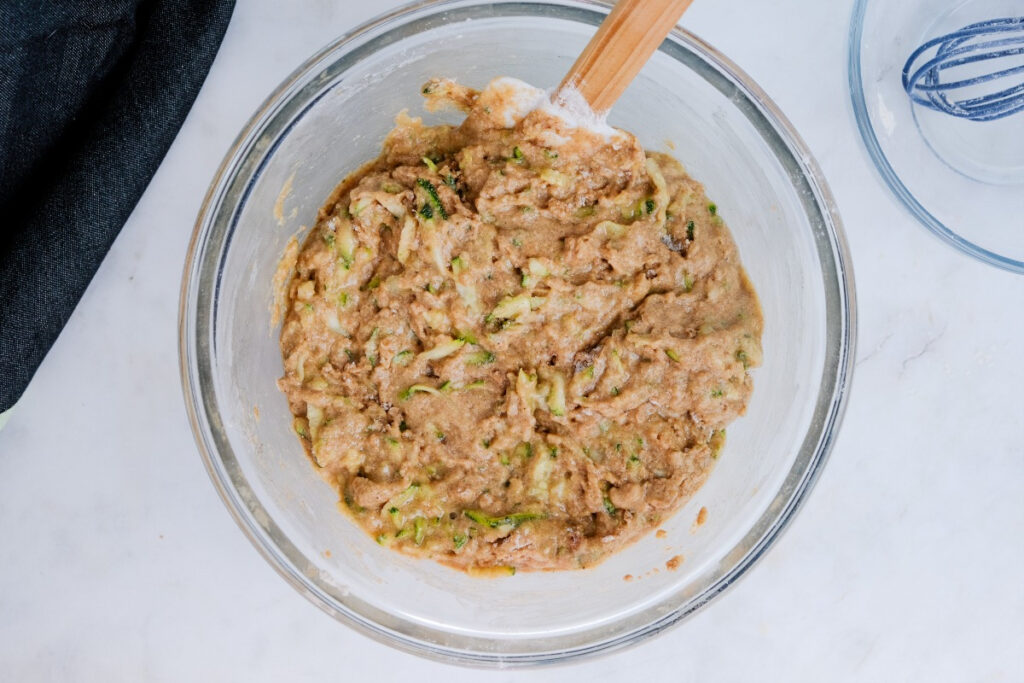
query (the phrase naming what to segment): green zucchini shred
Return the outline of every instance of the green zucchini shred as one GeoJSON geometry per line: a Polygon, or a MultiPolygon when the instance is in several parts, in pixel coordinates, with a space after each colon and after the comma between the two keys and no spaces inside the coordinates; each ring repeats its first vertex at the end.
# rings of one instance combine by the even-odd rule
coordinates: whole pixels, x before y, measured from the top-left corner
{"type": "Polygon", "coordinates": [[[604,496],[603,499],[604,508],[609,516],[615,516],[617,509],[608,496],[604,496]]]}
{"type": "Polygon", "coordinates": [[[480,366],[492,363],[496,360],[496,355],[492,352],[484,349],[468,355],[466,361],[473,365],[480,366]]]}
{"type": "Polygon", "coordinates": [[[467,267],[465,262],[460,255],[451,260],[451,266],[453,274],[457,276],[466,270],[467,267]]]}
{"type": "Polygon", "coordinates": [[[417,393],[429,393],[435,395],[441,395],[441,392],[436,388],[421,384],[414,384],[398,393],[399,400],[407,400],[417,393]]]}
{"type": "Polygon", "coordinates": [[[435,214],[439,216],[444,220],[448,220],[448,215],[441,202],[438,195],[437,190],[433,183],[420,177],[417,181],[417,185],[424,190],[428,198],[428,202],[421,210],[421,214],[426,218],[432,218],[435,214]],[[424,211],[427,207],[432,207],[428,216],[424,211]]]}
{"type": "Polygon", "coordinates": [[[522,442],[517,445],[513,451],[513,455],[524,459],[533,457],[533,445],[529,442],[522,442]]]}
{"type": "Polygon", "coordinates": [[[546,518],[544,514],[527,512],[515,513],[499,517],[492,517],[481,511],[477,510],[464,510],[465,516],[476,523],[494,529],[507,526],[515,528],[526,522],[537,520],[546,518]]]}
{"type": "Polygon", "coordinates": [[[711,455],[712,459],[718,459],[725,444],[726,438],[726,430],[723,429],[713,431],[709,444],[711,451],[711,455]]]}

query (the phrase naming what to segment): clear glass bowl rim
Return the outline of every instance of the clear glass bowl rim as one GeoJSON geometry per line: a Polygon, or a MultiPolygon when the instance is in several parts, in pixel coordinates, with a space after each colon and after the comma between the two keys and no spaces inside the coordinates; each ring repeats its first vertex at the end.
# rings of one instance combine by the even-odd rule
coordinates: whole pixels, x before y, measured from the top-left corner
{"type": "Polygon", "coordinates": [[[219,258],[207,248],[226,192],[265,126],[296,91],[296,86],[330,54],[390,23],[443,12],[450,7],[509,5],[544,8],[548,17],[561,10],[584,8],[605,15],[613,4],[606,0],[497,0],[426,0],[402,6],[360,25],[319,50],[286,78],[252,115],[227,152],[210,185],[199,212],[186,257],[179,305],[179,358],[183,392],[189,421],[201,456],[213,484],[238,525],[267,562],[301,594],[336,619],[382,643],[424,657],[452,664],[505,667],[551,664],[607,653],[642,642],[697,612],[746,573],[779,537],[814,486],[833,446],[846,407],[855,356],[856,312],[854,281],[848,248],[836,204],[818,165],[797,132],[769,97],[735,64],[697,36],[677,27],[672,36],[738,84],[768,123],[802,171],[824,233],[817,247],[831,258],[822,260],[826,289],[834,285],[833,296],[827,297],[826,338],[828,345],[814,419],[793,466],[771,504],[729,555],[740,559],[714,577],[700,593],[638,627],[595,642],[573,644],[536,653],[511,655],[474,648],[472,642],[439,631],[453,646],[409,638],[334,600],[291,564],[239,496],[236,486],[245,479],[236,463],[226,463],[219,444],[227,444],[216,407],[210,365],[211,355],[209,313],[214,304],[209,292],[199,291],[203,270],[217,270],[219,258]]]}
{"type": "Polygon", "coordinates": [[[848,65],[848,78],[854,115],[859,131],[872,162],[882,179],[899,200],[923,226],[936,236],[954,247],[959,251],[983,262],[1016,273],[1024,273],[1024,262],[994,252],[966,239],[947,226],[924,207],[904,184],[890,163],[875,133],[869,115],[863,87],[861,63],[861,50],[866,10],[869,0],[856,0],[852,15],[849,34],[848,65]]]}

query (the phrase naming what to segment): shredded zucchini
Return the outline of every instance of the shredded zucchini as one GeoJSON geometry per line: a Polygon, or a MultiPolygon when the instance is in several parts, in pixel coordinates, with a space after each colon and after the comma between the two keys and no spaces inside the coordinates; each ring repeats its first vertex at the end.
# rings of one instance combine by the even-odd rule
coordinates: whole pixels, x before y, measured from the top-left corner
{"type": "Polygon", "coordinates": [[[474,314],[479,316],[480,310],[479,296],[475,287],[470,284],[464,284],[460,282],[455,282],[456,290],[468,310],[474,314]]]}
{"type": "Polygon", "coordinates": [[[545,514],[528,512],[514,513],[499,517],[492,517],[481,511],[477,510],[465,510],[464,513],[469,519],[480,525],[494,529],[501,529],[506,528],[513,529],[526,522],[543,519],[545,518],[545,514]]]}
{"type": "Polygon", "coordinates": [[[460,339],[451,339],[441,343],[429,350],[421,353],[418,358],[421,360],[435,360],[446,357],[455,353],[465,345],[467,341],[460,339]]]}
{"type": "Polygon", "coordinates": [[[410,216],[406,216],[400,235],[397,251],[397,258],[401,264],[406,262],[411,251],[416,234],[416,221],[410,216]]]}
{"type": "Polygon", "coordinates": [[[337,311],[331,309],[327,314],[325,322],[329,330],[344,337],[350,337],[351,335],[347,329],[341,324],[337,311]]]}
{"type": "Polygon", "coordinates": [[[529,442],[521,442],[513,449],[513,455],[522,459],[532,458],[533,453],[533,445],[529,442]]]}
{"type": "Polygon", "coordinates": [[[550,275],[550,271],[543,261],[536,258],[530,258],[527,265],[527,268],[522,271],[521,284],[524,288],[532,288],[544,278],[550,275]]]}
{"type": "Polygon", "coordinates": [[[400,400],[407,400],[417,393],[427,393],[438,396],[442,395],[441,391],[428,385],[418,384],[414,384],[400,392],[398,396],[400,400]]]}
{"type": "Polygon", "coordinates": [[[519,369],[517,376],[516,387],[515,391],[531,412],[539,406],[546,407],[545,396],[540,393],[538,386],[536,375],[526,373],[523,369],[519,369]]]}
{"type": "Polygon", "coordinates": [[[550,457],[541,457],[536,460],[531,476],[531,487],[528,493],[533,497],[543,500],[547,500],[549,496],[549,480],[554,467],[554,458],[550,457]]]}
{"type": "Polygon", "coordinates": [[[476,352],[475,352],[466,357],[467,362],[473,365],[479,366],[492,363],[495,361],[496,357],[493,352],[486,350],[481,350],[476,352]]]}
{"type": "Polygon", "coordinates": [[[488,317],[488,321],[506,319],[514,319],[520,316],[538,308],[547,300],[543,297],[531,297],[524,294],[514,296],[506,297],[500,301],[488,317]]]}
{"type": "Polygon", "coordinates": [[[603,499],[604,508],[609,516],[615,516],[617,509],[606,494],[603,499]]]}
{"type": "Polygon", "coordinates": [[[608,238],[618,238],[625,234],[627,230],[627,226],[611,221],[606,220],[598,223],[594,229],[595,233],[602,234],[608,238]]]}
{"type": "Polygon", "coordinates": [[[309,430],[309,434],[312,440],[316,440],[320,427],[323,425],[324,415],[323,411],[320,407],[313,404],[307,404],[306,410],[306,414],[309,430]]]}
{"type": "Polygon", "coordinates": [[[380,335],[380,331],[379,327],[375,327],[372,331],[364,347],[364,354],[373,368],[377,365],[378,357],[378,344],[380,335]]]}
{"type": "Polygon", "coordinates": [[[342,220],[340,221],[335,221],[335,242],[342,265],[346,269],[351,268],[354,258],[356,245],[357,245],[354,233],[352,229],[351,224],[348,220],[342,220]]]}
{"type": "MultiPolygon", "coordinates": [[[[646,169],[651,178],[652,182],[655,187],[655,192],[652,199],[658,208],[657,219],[663,223],[666,219],[666,211],[670,200],[665,179],[657,162],[653,158],[648,158],[645,163],[646,169]]],[[[647,211],[648,215],[653,211],[647,211]]]]}
{"type": "Polygon", "coordinates": [[[571,179],[568,175],[550,168],[545,168],[538,173],[539,177],[545,182],[549,184],[564,188],[569,186],[571,183],[571,179]]]}
{"type": "Polygon", "coordinates": [[[711,458],[716,459],[720,456],[721,452],[724,447],[726,439],[726,432],[724,428],[713,432],[709,444],[711,451],[711,458]]]}
{"type": "Polygon", "coordinates": [[[550,378],[550,391],[547,398],[547,405],[551,413],[556,416],[564,416],[566,412],[565,378],[558,372],[552,372],[550,378]]]}
{"type": "Polygon", "coordinates": [[[416,498],[420,491],[421,487],[419,484],[413,483],[386,503],[385,507],[390,509],[391,507],[400,508],[406,505],[416,498]]]}
{"type": "Polygon", "coordinates": [[[354,217],[358,217],[373,201],[368,197],[363,196],[349,204],[349,213],[354,217]]]}
{"type": "Polygon", "coordinates": [[[298,286],[296,290],[296,298],[303,301],[307,301],[311,299],[315,296],[315,281],[309,280],[298,286]]]}
{"type": "Polygon", "coordinates": [[[438,196],[437,190],[433,183],[425,179],[421,178],[417,180],[417,185],[427,194],[427,203],[422,207],[420,212],[425,218],[430,219],[438,215],[443,220],[448,220],[448,215],[438,196]],[[425,211],[429,207],[430,211],[425,211]]]}

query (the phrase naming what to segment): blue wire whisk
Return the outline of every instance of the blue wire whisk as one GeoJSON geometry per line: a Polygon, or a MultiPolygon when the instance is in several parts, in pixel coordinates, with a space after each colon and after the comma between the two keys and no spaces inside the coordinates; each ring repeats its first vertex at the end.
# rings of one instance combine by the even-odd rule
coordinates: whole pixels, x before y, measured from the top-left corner
{"type": "Polygon", "coordinates": [[[979,22],[926,42],[913,52],[904,66],[902,78],[904,88],[914,102],[931,109],[974,121],[993,121],[1024,111],[1024,17],[1012,17],[979,22]],[[968,65],[982,65],[997,59],[997,71],[977,75],[968,65]],[[1013,84],[1005,88],[1006,80],[1013,84]],[[955,76],[959,68],[961,76],[955,76]],[[927,56],[935,48],[934,54],[927,56]]]}

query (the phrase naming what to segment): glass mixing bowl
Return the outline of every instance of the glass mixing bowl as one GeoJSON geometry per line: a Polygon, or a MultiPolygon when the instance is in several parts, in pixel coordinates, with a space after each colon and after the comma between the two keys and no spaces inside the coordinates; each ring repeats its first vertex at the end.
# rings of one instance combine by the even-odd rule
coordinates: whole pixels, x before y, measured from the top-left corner
{"type": "MultiPolygon", "coordinates": [[[[916,0],[896,3],[889,0],[856,0],[851,21],[848,58],[849,83],[855,117],[866,148],[884,182],[916,218],[935,235],[969,256],[1012,272],[1024,273],[1024,113],[989,122],[969,121],[913,104],[904,90],[901,75],[906,60],[921,43],[977,22],[1022,15],[1022,0],[916,0]]],[[[1019,76],[984,85],[986,93],[1020,83],[1019,76]]],[[[987,61],[972,65],[974,76],[1004,68],[987,61]]],[[[965,73],[953,70],[944,82],[965,77],[965,73]]],[[[955,94],[954,99],[982,94],[962,91],[955,94]]]]}
{"type": "MultiPolygon", "coordinates": [[[[494,76],[509,75],[543,87],[556,86],[607,11],[607,5],[580,0],[491,1],[455,0],[414,5],[371,22],[333,43],[306,62],[273,93],[239,135],[214,179],[200,213],[185,268],[180,315],[180,355],[185,398],[195,436],[211,478],[240,527],[279,573],[320,608],[374,638],[409,651],[447,661],[505,666],[558,661],[622,647],[658,633],[704,606],[753,566],[789,522],[819,475],[841,420],[852,367],[855,326],[852,273],[838,215],[822,175],[792,127],[758,87],[728,60],[690,33],[675,31],[612,110],[610,123],[636,133],[649,149],[670,149],[705,186],[732,230],[765,312],[764,365],[755,374],[755,391],[746,416],[730,425],[728,442],[709,481],[687,505],[664,524],[666,538],[651,534],[593,569],[523,574],[501,579],[476,578],[383,548],[339,511],[336,493],[316,475],[291,428],[291,414],[275,383],[282,372],[277,329],[271,328],[272,277],[289,238],[312,224],[318,208],[341,178],[376,156],[397,112],[405,108],[420,113],[420,84],[439,74],[481,87],[494,76]],[[692,530],[699,508],[708,509],[706,524],[692,530]],[[665,562],[677,554],[686,559],[672,572],[665,562]]],[[[454,119],[451,113],[424,116],[430,122],[454,119]]]]}

